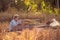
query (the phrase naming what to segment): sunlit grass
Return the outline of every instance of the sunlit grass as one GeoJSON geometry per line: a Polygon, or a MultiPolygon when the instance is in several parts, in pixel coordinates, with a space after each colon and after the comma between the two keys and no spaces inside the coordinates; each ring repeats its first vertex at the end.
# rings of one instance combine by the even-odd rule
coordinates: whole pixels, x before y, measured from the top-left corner
{"type": "Polygon", "coordinates": [[[0,27],[2,28],[3,32],[0,33],[1,37],[0,35],[0,39],[7,40],[56,40],[58,35],[58,39],[60,39],[59,36],[60,38],[59,34],[60,36],[60,30],[59,33],[57,29],[52,29],[48,28],[50,29],[40,28],[34,28],[31,30],[28,29],[28,28],[21,31],[9,32],[4,31],[6,32],[3,31],[6,30],[8,27],[9,23],[7,21],[6,23],[2,23],[4,24],[0,23],[1,24],[0,27]],[[6,29],[5,30],[5,28],[6,28],[6,29]]]}

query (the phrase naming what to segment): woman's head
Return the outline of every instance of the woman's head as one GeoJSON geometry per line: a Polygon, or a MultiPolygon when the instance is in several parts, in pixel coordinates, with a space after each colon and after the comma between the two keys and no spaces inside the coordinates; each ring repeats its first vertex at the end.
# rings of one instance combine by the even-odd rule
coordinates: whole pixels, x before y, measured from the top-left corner
{"type": "Polygon", "coordinates": [[[14,19],[17,21],[18,19],[19,21],[19,15],[17,14],[15,14],[13,18],[14,19]]]}

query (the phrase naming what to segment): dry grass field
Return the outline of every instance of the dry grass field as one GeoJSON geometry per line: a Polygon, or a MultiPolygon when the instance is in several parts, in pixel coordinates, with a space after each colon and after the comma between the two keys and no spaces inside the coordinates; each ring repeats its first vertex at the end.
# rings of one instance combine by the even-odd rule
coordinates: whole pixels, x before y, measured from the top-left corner
{"type": "Polygon", "coordinates": [[[58,27],[57,25],[57,28],[50,27],[49,25],[50,22],[48,21],[53,21],[51,20],[55,18],[60,24],[60,0],[0,0],[0,40],[60,40],[60,26],[58,27]],[[12,17],[16,14],[18,14],[20,18],[21,20],[22,18],[22,24],[15,27],[14,26],[12,30],[14,31],[9,31],[9,27],[10,21],[14,18],[12,17]],[[43,27],[40,25],[45,25],[43,27]],[[27,21],[25,20],[23,19],[27,19],[27,21]],[[47,27],[48,25],[49,27],[47,27]],[[17,30],[19,31],[16,31],[17,30]]]}
{"type": "MultiPolygon", "coordinates": [[[[60,29],[58,28],[57,29],[52,29],[52,28],[34,28],[32,30],[30,30],[27,28],[27,29],[23,29],[22,31],[14,31],[14,32],[8,32],[9,29],[9,22],[7,22],[7,21],[11,21],[12,15],[16,14],[17,13],[20,15],[20,18],[26,18],[28,16],[28,18],[41,18],[43,22],[45,22],[43,21],[46,18],[46,21],[49,17],[45,16],[38,12],[37,13],[33,14],[32,13],[29,13],[29,14],[27,12],[23,12],[23,13],[22,12],[16,12],[16,11],[14,11],[13,10],[10,12],[9,10],[8,12],[2,12],[0,13],[0,40],[60,40],[60,29]],[[20,13],[22,13],[20,14],[20,13]],[[4,21],[6,21],[4,22],[4,21]],[[9,13],[9,14],[8,13],[9,13]],[[37,14],[38,13],[38,14],[37,14]]],[[[49,16],[49,15],[48,15],[49,16]]],[[[58,18],[59,19],[59,18],[58,18]]],[[[33,23],[33,22],[32,23],[33,23]]]]}
{"type": "Polygon", "coordinates": [[[34,28],[31,30],[28,29],[28,28],[21,31],[9,32],[8,32],[4,30],[8,30],[9,23],[7,22],[5,23],[0,23],[0,40],[60,40],[60,29],[56,28],[58,29],[46,28],[34,28]],[[1,31],[2,31],[2,32],[1,33],[1,31]]]}

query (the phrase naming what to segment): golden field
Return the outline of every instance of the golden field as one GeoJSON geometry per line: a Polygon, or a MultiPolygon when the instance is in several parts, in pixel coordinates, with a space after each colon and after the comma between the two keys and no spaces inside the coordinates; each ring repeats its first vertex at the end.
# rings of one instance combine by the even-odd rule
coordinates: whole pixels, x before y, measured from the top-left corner
{"type": "MultiPolygon", "coordinates": [[[[52,20],[52,18],[56,18],[55,19],[60,22],[60,0],[0,0],[0,40],[60,40],[60,28],[56,27],[58,28],[46,27],[42,28],[37,28],[38,25],[40,27],[40,25],[44,24],[48,23],[47,22],[52,20]],[[26,27],[29,27],[32,25],[29,25],[29,23],[33,24],[37,24],[31,27],[34,27],[30,29],[28,28],[27,28],[26,29],[24,25],[22,28],[23,28],[24,26],[25,29],[21,30],[23,31],[17,31],[13,28],[14,31],[10,32],[9,31],[9,22],[14,18],[12,17],[16,14],[18,14],[21,20],[22,18],[24,20],[25,19],[29,19],[27,21],[32,21],[28,23],[27,22],[28,26],[26,27]],[[37,21],[34,19],[39,19],[37,21]],[[30,19],[31,19],[32,20],[30,20],[30,19]],[[42,23],[43,24],[41,24],[41,23],[42,23]]],[[[15,28],[21,28],[21,27],[22,26],[17,27],[19,26],[15,27],[15,28]]],[[[25,24],[23,23],[22,23],[23,25],[25,24]]],[[[18,29],[18,30],[19,30],[20,29],[18,29]]]]}
{"type": "Polygon", "coordinates": [[[27,28],[21,31],[8,32],[7,33],[9,24],[8,22],[4,23],[0,23],[0,40],[60,40],[60,29],[59,28],[55,29],[49,28],[34,28],[31,30],[30,30],[27,28]],[[2,31],[2,32],[1,33],[1,31],[2,31]]]}
{"type": "MultiPolygon", "coordinates": [[[[0,23],[0,40],[60,40],[60,29],[58,28],[57,29],[53,29],[53,28],[34,28],[32,30],[30,30],[28,28],[21,31],[8,32],[9,29],[9,22],[6,22],[6,21],[11,21],[12,17],[14,14],[18,13],[20,15],[20,18],[32,18],[33,19],[33,18],[41,18],[41,21],[45,22],[46,20],[50,19],[51,16],[48,15],[47,13],[47,16],[45,14],[41,14],[40,12],[36,12],[37,13],[17,12],[17,11],[13,11],[13,10],[11,12],[9,11],[8,12],[2,12],[0,13],[0,21],[2,21],[2,23],[0,23]],[[27,17],[27,16],[29,16],[27,17]],[[47,17],[48,16],[48,17],[47,17]],[[45,20],[45,21],[44,20],[45,20]]],[[[57,17],[57,19],[59,19],[60,22],[60,19],[59,19],[60,16],[57,17]]],[[[53,17],[53,16],[52,16],[53,17]]]]}

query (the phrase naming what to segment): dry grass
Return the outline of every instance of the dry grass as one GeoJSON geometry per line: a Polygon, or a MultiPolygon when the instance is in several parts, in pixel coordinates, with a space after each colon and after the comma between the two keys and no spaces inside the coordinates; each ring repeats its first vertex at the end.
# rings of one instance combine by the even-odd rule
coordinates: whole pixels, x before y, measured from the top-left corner
{"type": "Polygon", "coordinates": [[[12,18],[14,14],[19,14],[20,16],[20,18],[33,18],[31,19],[37,18],[35,19],[41,18],[39,19],[44,20],[46,16],[45,13],[40,12],[42,11],[38,12],[31,12],[19,11],[14,10],[16,9],[13,9],[9,10],[5,12],[0,12],[0,21],[3,21],[1,20],[6,21],[10,21],[12,18]]]}
{"type": "Polygon", "coordinates": [[[0,32],[0,40],[60,40],[60,29],[54,29],[48,28],[50,29],[40,28],[34,28],[31,30],[27,29],[29,28],[22,30],[24,31],[19,32],[21,31],[17,32],[19,31],[13,32],[6,32],[3,30],[7,30],[9,23],[8,22],[4,23],[2,23],[4,24],[0,23],[0,28],[3,28],[1,30],[4,32],[0,32]]]}
{"type": "Polygon", "coordinates": [[[44,12],[41,11],[43,10],[36,12],[32,12],[20,11],[22,10],[18,11],[17,10],[13,8],[12,10],[12,8],[4,12],[0,12],[0,22],[3,21],[1,22],[6,21],[11,21],[12,18],[14,14],[19,14],[21,19],[23,18],[28,19],[26,18],[35,19],[39,19],[44,22],[47,20],[52,20],[50,19],[54,17],[59,21],[60,21],[60,17],[59,19],[60,15],[51,15],[44,12]]]}
{"type": "MultiPolygon", "coordinates": [[[[3,23],[0,23],[0,40],[60,40],[60,29],[51,29],[50,27],[49,29],[41,28],[39,29],[39,28],[33,28],[32,30],[29,30],[28,28],[23,30],[22,32],[7,32],[9,28],[9,22],[3,22],[3,23]]],[[[18,13],[20,15],[20,18],[27,18],[28,17],[28,18],[41,18],[42,20],[44,22],[43,20],[46,19],[48,20],[49,17],[47,18],[47,16],[42,14],[40,12],[37,12],[37,13],[31,13],[31,12],[30,13],[27,13],[27,12],[21,12],[21,11],[18,12],[15,10],[15,11],[11,10],[12,11],[2,12],[0,13],[0,21],[2,21],[1,19],[2,19],[2,17],[5,18],[3,21],[6,20],[7,21],[10,20],[14,14],[18,13]]],[[[49,16],[49,15],[48,15],[49,16]]],[[[59,18],[58,19],[59,19],[59,18]]]]}
{"type": "Polygon", "coordinates": [[[4,23],[0,23],[0,32],[4,32],[9,30],[8,29],[9,23],[7,22],[2,22],[4,23]]]}

